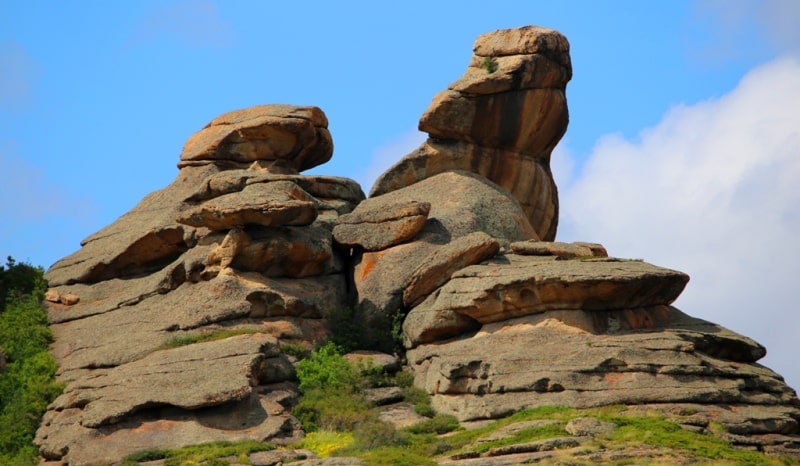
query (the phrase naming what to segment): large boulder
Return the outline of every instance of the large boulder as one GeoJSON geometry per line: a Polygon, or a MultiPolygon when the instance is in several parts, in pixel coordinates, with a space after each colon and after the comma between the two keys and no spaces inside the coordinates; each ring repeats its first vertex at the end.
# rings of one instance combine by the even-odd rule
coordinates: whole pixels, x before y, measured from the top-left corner
{"type": "Polygon", "coordinates": [[[555,238],[558,219],[558,204],[557,191],[550,169],[550,154],[567,129],[568,117],[565,89],[572,73],[569,55],[569,45],[565,37],[552,29],[529,26],[521,28],[497,31],[479,36],[473,48],[474,55],[464,75],[435,97],[419,121],[419,129],[431,135],[428,140],[379,177],[369,195],[377,196],[415,183],[445,171],[456,169],[474,171],[509,191],[519,202],[540,239],[551,241],[555,238]]]}
{"type": "Polygon", "coordinates": [[[261,105],[226,113],[214,119],[187,140],[180,158],[179,168],[206,163],[214,163],[229,168],[245,168],[251,164],[273,173],[297,173],[329,161],[333,151],[332,138],[327,129],[328,121],[324,113],[318,107],[300,107],[288,105],[261,105]]]}
{"type": "MultiPolygon", "coordinates": [[[[388,206],[407,205],[416,202],[431,205],[425,224],[413,239],[375,251],[357,249],[355,256],[354,279],[359,307],[367,322],[367,328],[381,329],[397,314],[403,314],[412,304],[422,300],[448,279],[451,274],[462,268],[493,256],[501,247],[520,240],[535,239],[536,235],[514,198],[488,180],[468,172],[454,171],[440,174],[422,181],[412,186],[365,200],[358,207],[359,214],[366,217],[368,212],[389,212],[388,206]]],[[[363,229],[375,228],[367,223],[363,229]]]]}

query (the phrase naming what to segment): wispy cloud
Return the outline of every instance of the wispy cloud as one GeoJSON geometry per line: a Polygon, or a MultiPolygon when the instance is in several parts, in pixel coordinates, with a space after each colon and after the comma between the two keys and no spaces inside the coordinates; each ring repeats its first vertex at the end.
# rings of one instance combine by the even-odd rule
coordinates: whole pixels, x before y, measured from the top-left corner
{"type": "Polygon", "coordinates": [[[0,110],[12,113],[17,113],[21,111],[31,102],[33,83],[36,76],[37,68],[34,61],[20,44],[13,41],[0,42],[0,110]]]}
{"type": "Polygon", "coordinates": [[[163,38],[168,38],[179,42],[184,45],[199,47],[224,47],[233,43],[236,36],[232,25],[222,17],[214,0],[185,0],[168,5],[160,5],[152,8],[144,18],[136,34],[132,40],[134,44],[144,43],[163,38]]]}
{"type": "Polygon", "coordinates": [[[427,134],[416,130],[412,130],[401,134],[386,142],[372,152],[372,157],[367,167],[353,177],[361,185],[363,189],[367,194],[378,177],[390,167],[418,147],[421,143],[427,139],[427,134]]]}
{"type": "Polygon", "coordinates": [[[743,55],[763,52],[763,46],[773,47],[774,54],[800,56],[800,29],[796,26],[800,15],[800,2],[793,0],[741,0],[733,2],[724,0],[699,0],[695,2],[697,15],[703,19],[697,25],[710,30],[704,32],[709,33],[708,42],[700,50],[700,55],[707,59],[718,60],[726,60],[743,55]]]}
{"type": "MultiPolygon", "coordinates": [[[[669,110],[657,126],[644,130],[632,141],[613,134],[600,139],[582,169],[570,179],[570,170],[556,170],[562,198],[560,239],[604,242],[611,255],[637,258],[690,273],[692,280],[677,305],[688,313],[721,324],[760,341],[770,351],[765,363],[785,376],[792,386],[800,388],[800,369],[795,360],[800,319],[796,311],[796,281],[800,274],[800,156],[800,60],[784,57],[754,69],[726,96],[689,106],[677,106],[669,110]]],[[[570,157],[563,150],[555,157],[570,157]]]]}

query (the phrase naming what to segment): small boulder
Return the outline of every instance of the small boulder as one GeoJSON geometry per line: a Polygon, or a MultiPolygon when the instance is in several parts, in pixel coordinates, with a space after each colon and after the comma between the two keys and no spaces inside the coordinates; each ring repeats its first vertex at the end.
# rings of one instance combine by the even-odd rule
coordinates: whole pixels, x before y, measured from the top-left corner
{"type": "Polygon", "coordinates": [[[334,239],[340,244],[347,246],[359,246],[368,251],[378,251],[405,242],[414,238],[423,228],[430,212],[430,203],[414,201],[394,202],[391,197],[377,197],[368,199],[360,203],[351,213],[340,216],[333,230],[334,239]]]}
{"type": "Polygon", "coordinates": [[[275,181],[277,182],[248,185],[241,191],[223,195],[207,201],[194,208],[189,209],[177,218],[177,222],[197,227],[204,227],[214,231],[225,230],[248,225],[256,225],[276,227],[287,225],[307,225],[313,222],[318,214],[313,197],[291,181],[275,181]]]}
{"type": "Polygon", "coordinates": [[[327,129],[328,121],[322,110],[316,107],[304,107],[285,105],[261,105],[226,113],[214,119],[201,130],[190,137],[186,142],[180,159],[179,168],[192,165],[214,162],[227,167],[247,168],[257,161],[256,168],[271,173],[297,173],[328,161],[332,155],[333,145],[331,136],[327,129]]]}
{"type": "Polygon", "coordinates": [[[564,259],[569,259],[583,257],[608,257],[606,250],[602,245],[595,243],[576,242],[572,243],[537,241],[529,241],[514,242],[509,246],[513,252],[522,255],[547,256],[555,256],[564,259]]]}

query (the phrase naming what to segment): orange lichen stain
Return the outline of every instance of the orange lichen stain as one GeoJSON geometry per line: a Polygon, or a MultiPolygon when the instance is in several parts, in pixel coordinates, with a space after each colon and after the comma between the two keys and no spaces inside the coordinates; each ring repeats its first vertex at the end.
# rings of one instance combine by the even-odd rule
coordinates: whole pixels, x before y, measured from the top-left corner
{"type": "Polygon", "coordinates": [[[603,377],[604,381],[605,381],[612,385],[616,383],[624,378],[625,374],[621,373],[606,373],[603,377]]]}
{"type": "Polygon", "coordinates": [[[365,252],[362,256],[361,260],[356,269],[356,281],[361,282],[369,275],[375,265],[380,259],[382,252],[365,252]]]}

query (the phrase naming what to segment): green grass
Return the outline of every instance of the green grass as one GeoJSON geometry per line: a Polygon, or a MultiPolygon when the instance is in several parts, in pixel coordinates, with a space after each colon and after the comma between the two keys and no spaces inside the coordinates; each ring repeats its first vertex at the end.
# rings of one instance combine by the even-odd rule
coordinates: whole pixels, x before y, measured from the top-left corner
{"type": "Polygon", "coordinates": [[[5,310],[0,313],[0,344],[7,360],[6,370],[0,374],[0,453],[0,464],[7,466],[24,466],[36,464],[38,449],[32,442],[46,407],[63,391],[63,386],[55,382],[56,363],[54,357],[47,351],[53,335],[48,326],[46,311],[41,304],[46,285],[42,277],[42,270],[25,264],[17,264],[9,257],[9,270],[2,270],[4,279],[14,276],[19,280],[5,282],[5,310]],[[26,274],[15,274],[21,266],[26,274]]]}
{"type": "Polygon", "coordinates": [[[250,440],[239,442],[231,442],[225,441],[205,443],[177,449],[157,450],[144,450],[127,456],[122,462],[122,466],[136,466],[143,462],[164,459],[164,466],[183,466],[203,464],[205,466],[222,466],[230,463],[222,458],[236,457],[238,462],[244,464],[249,464],[248,455],[255,452],[272,450],[276,447],[268,443],[250,440]]]}

